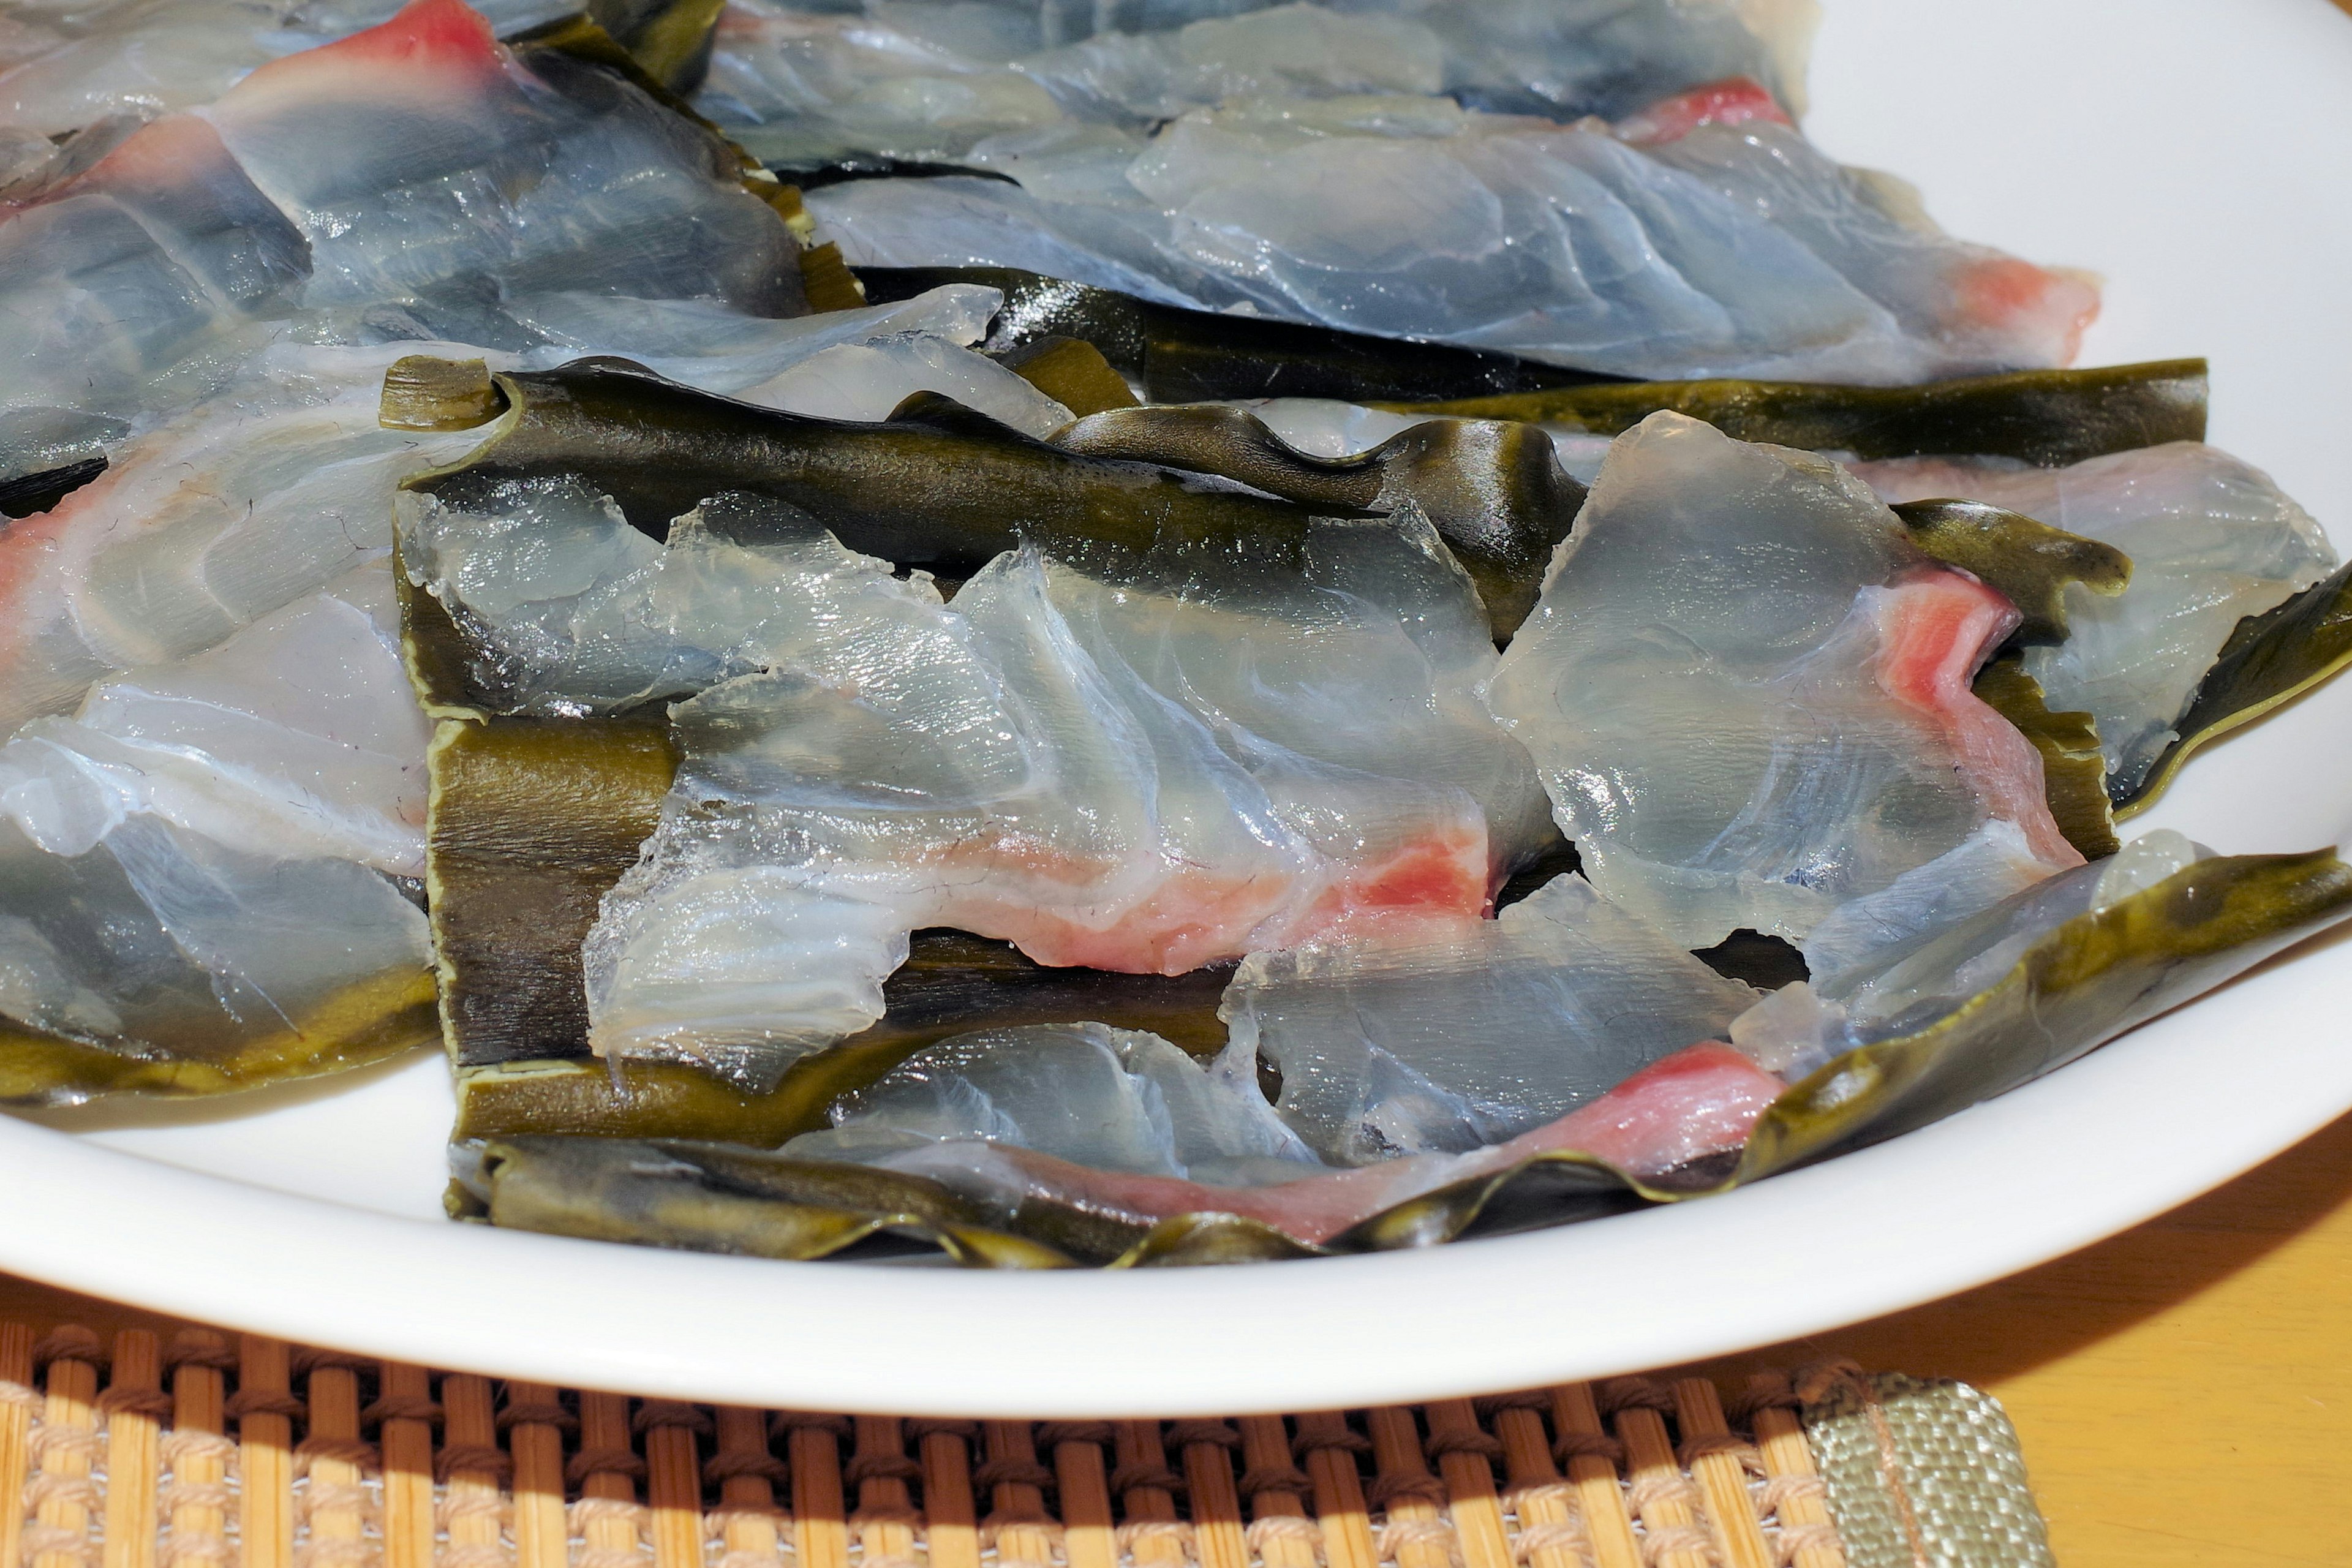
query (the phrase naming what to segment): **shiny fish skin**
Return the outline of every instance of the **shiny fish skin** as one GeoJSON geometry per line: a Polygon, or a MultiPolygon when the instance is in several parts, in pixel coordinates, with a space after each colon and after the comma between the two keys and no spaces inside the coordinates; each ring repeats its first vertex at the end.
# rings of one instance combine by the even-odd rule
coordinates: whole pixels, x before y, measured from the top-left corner
{"type": "Polygon", "coordinates": [[[2038,753],[1967,688],[1975,669],[2017,623],[2014,607],[1969,575],[1928,562],[1906,539],[1902,524],[1849,474],[1811,455],[1738,443],[1682,416],[1656,414],[1616,442],[1574,533],[1557,554],[1542,598],[1487,689],[1491,708],[1538,760],[1559,822],[1601,894],[1696,950],[1744,927],[1800,942],[1841,907],[1897,889],[1899,879],[1967,846],[1991,823],[2009,823],[2023,838],[2025,870],[2042,875],[2080,862],[2048,815],[2038,753]]]}

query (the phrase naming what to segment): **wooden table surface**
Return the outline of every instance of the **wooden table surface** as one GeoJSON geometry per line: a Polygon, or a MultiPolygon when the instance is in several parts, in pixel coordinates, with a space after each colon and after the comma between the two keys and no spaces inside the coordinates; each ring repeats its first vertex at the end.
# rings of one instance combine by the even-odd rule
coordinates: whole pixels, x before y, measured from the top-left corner
{"type": "MultiPolygon", "coordinates": [[[[1998,1394],[2014,1418],[2063,1568],[2242,1568],[2352,1563],[2352,1118],[2347,1118],[2254,1172],[2169,1215],[2087,1250],[1955,1299],[1805,1341],[1706,1364],[1720,1375],[1844,1354],[1874,1369],[1958,1377],[1998,1394]]],[[[84,1322],[106,1335],[150,1316],[0,1275],[0,1320],[84,1322]]]]}

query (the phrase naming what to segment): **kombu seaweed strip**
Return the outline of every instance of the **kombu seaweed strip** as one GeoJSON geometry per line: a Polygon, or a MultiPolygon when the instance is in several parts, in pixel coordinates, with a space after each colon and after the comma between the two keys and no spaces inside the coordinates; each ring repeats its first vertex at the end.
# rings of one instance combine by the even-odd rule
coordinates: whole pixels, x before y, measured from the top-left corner
{"type": "Polygon", "coordinates": [[[2352,567],[2347,567],[2263,615],[2242,620],[2174,727],[2177,736],[2135,790],[2118,793],[2114,804],[2117,818],[2126,818],[2155,803],[2189,756],[2204,744],[2280,707],[2339,674],[2352,660],[2352,567]]]}
{"type": "Polygon", "coordinates": [[[2022,616],[2011,642],[2052,644],[2063,641],[2069,633],[2063,593],[2070,583],[2107,597],[2124,593],[2132,572],[2129,558],[2114,546],[2053,528],[2014,511],[1972,500],[1932,500],[1895,504],[1892,509],[1905,523],[1914,543],[1940,561],[1969,572],[2008,598],[2022,616]]]}
{"type": "Polygon", "coordinates": [[[1475,584],[1497,638],[1507,638],[1533,610],[1554,549],[1569,533],[1586,491],[1556,463],[1549,437],[1529,426],[1507,423],[1433,420],[1401,432],[1365,452],[1343,458],[1323,458],[1297,452],[1248,411],[1219,404],[1113,409],[1080,419],[1055,435],[1055,445],[1092,456],[1131,459],[1228,479],[1321,512],[1391,512],[1411,504],[1423,511],[1475,584]]]}
{"type": "Polygon", "coordinates": [[[1359,403],[1414,398],[1461,398],[1615,381],[1621,378],[1540,363],[1509,355],[1349,332],[1293,322],[1164,306],[1095,287],[1003,268],[857,268],[867,296],[876,304],[906,299],[947,283],[978,283],[1001,289],[1005,300],[983,348],[1000,355],[1052,336],[1082,339],[1139,386],[1150,403],[1173,403],[1279,396],[1327,397],[1359,403]]]}
{"type": "Polygon", "coordinates": [[[1156,404],[1292,396],[1328,398],[1434,416],[1527,421],[1613,437],[1663,409],[1703,418],[1733,437],[1872,459],[1927,455],[2004,456],[2051,468],[2163,442],[2204,439],[2208,371],[2201,358],[2077,370],[2031,371],[1893,387],[1728,379],[1643,383],[1480,351],[1158,305],[1113,291],[1003,268],[859,268],[869,300],[898,300],[948,282],[977,282],[1003,289],[1006,300],[983,347],[1001,354],[1052,335],[1087,341],[1156,404]]]}
{"type": "Polygon", "coordinates": [[[2061,834],[2087,859],[2102,859],[2121,848],[2106,786],[2106,768],[2095,721],[2089,712],[2050,710],[2042,689],[2013,652],[1993,658],[1977,677],[1972,691],[2021,732],[2042,756],[2045,798],[2061,834]]]}
{"type": "Polygon", "coordinates": [[[76,1103],[99,1095],[123,1093],[166,1098],[214,1095],[356,1069],[432,1042],[436,1033],[434,976],[422,969],[384,973],[352,986],[288,1022],[288,1026],[218,1058],[145,1056],[98,1047],[0,1020],[0,1104],[32,1105],[76,1103]]]}
{"type": "Polygon", "coordinates": [[[1401,401],[1385,405],[1400,412],[1528,421],[1613,437],[1664,408],[1703,420],[1736,438],[1875,459],[1930,455],[1997,456],[2043,467],[2062,467],[2112,453],[2169,442],[2204,439],[2208,371],[2203,359],[2189,359],[2090,369],[2028,371],[1891,388],[1728,379],[1603,384],[1444,401],[1401,401]]]}

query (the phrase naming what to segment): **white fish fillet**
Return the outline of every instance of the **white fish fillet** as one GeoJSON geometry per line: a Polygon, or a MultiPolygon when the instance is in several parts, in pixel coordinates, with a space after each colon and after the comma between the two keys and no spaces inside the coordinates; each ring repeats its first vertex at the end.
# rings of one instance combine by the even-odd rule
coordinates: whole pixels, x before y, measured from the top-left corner
{"type": "Polygon", "coordinates": [[[1157,1035],[1083,1023],[1008,1029],[957,1037],[930,1047],[866,1089],[844,1097],[830,1107],[831,1129],[797,1137],[784,1146],[788,1156],[866,1162],[928,1143],[974,1141],[1006,1143],[1097,1169],[1239,1185],[1293,1180],[1321,1170],[1320,1163],[1276,1117],[1254,1084],[1238,1086],[1213,1074],[1157,1035]]]}
{"type": "Polygon", "coordinates": [[[787,167],[866,155],[921,162],[957,161],[990,134],[1076,122],[1141,128],[1194,109],[1244,97],[1319,98],[1368,93],[1448,95],[1475,108],[1560,120],[1627,113],[1690,87],[1748,78],[1792,110],[1802,108],[1802,58],[1812,22],[1810,5],[1740,6],[1704,0],[1355,0],[1322,5],[1244,0],[1109,6],[937,4],[901,0],[847,12],[814,11],[764,0],[737,0],[721,15],[709,78],[696,102],[762,158],[787,167]]]}
{"type": "Polygon", "coordinates": [[[1897,889],[1903,877],[1960,847],[1992,822],[2011,824],[2031,851],[2023,869],[2043,875],[2081,862],[2049,816],[2038,753],[1968,689],[1975,671],[2016,623],[2013,606],[1972,577],[1932,563],[1909,543],[1900,521],[1848,473],[1810,454],[1738,442],[1696,421],[1662,412],[1618,438],[1572,535],[1557,552],[1538,608],[1515,639],[1488,690],[1493,710],[1538,758],[1559,822],[1601,893],[1696,950],[1745,927],[1801,942],[1843,906],[1897,889]]]}
{"type": "Polygon", "coordinates": [[[2089,284],[1937,233],[1888,182],[1835,165],[1771,112],[1702,108],[1663,114],[1657,128],[1621,133],[1596,121],[1565,125],[1465,111],[1447,99],[1392,97],[1236,100],[1188,112],[1144,138],[1097,124],[1009,132],[975,143],[965,162],[1011,177],[856,180],[811,191],[808,208],[853,265],[1017,267],[1206,310],[1243,310],[1374,334],[1426,338],[1643,377],[1747,376],[1888,384],[2069,362],[2097,300],[2089,284]]]}
{"type": "Polygon", "coordinates": [[[1326,1160],[1350,1166],[1404,1153],[1465,1151],[1502,1142],[1568,1113],[1655,1060],[1723,1034],[1757,999],[1752,988],[1720,976],[1654,930],[1606,902],[1580,878],[1563,874],[1493,921],[1476,921],[1409,942],[1361,942],[1251,954],[1237,972],[1220,1009],[1231,1039],[1219,1069],[1235,1084],[1255,1085],[1260,1062],[1280,1073],[1279,1116],[1326,1160]]]}
{"type": "Polygon", "coordinates": [[[1173,974],[1258,948],[1483,910],[1499,872],[1542,841],[1542,799],[1524,754],[1485,717],[1473,690],[1495,659],[1473,591],[1423,523],[1319,524],[1306,573],[1254,582],[1222,561],[1204,581],[1090,576],[1025,550],[999,558],[941,607],[922,585],[877,577],[863,588],[860,615],[810,616],[802,646],[673,710],[687,757],[662,829],[606,903],[586,951],[593,1045],[607,1054],[671,1053],[707,1060],[816,1048],[879,1017],[881,981],[904,959],[911,930],[946,924],[1015,942],[1041,962],[1173,974]]]}

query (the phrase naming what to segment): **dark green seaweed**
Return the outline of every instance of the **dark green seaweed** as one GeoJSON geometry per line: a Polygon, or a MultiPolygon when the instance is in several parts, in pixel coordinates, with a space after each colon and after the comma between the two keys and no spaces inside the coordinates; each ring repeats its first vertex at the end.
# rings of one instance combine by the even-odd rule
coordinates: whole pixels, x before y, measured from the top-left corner
{"type": "Polygon", "coordinates": [[[999,354],[1049,335],[1089,342],[1115,366],[1139,384],[1152,403],[1185,403],[1230,398],[1312,396],[1361,403],[1387,400],[1461,398],[1615,381],[1622,378],[1540,363],[1507,354],[1349,332],[1304,324],[1160,305],[1107,289],[1002,268],[856,268],[869,300],[877,303],[903,300],[949,283],[977,283],[1001,289],[1006,299],[982,347],[999,354]]]}
{"type": "Polygon", "coordinates": [[[929,1243],[961,1263],[997,1268],[1066,1268],[1070,1256],[1034,1240],[992,1229],[982,1208],[925,1179],[847,1166],[818,1164],[691,1142],[520,1136],[460,1147],[461,1185],[481,1216],[496,1226],[597,1239],[767,1258],[803,1259],[828,1257],[880,1235],[893,1234],[929,1243]]]}
{"type": "Polygon", "coordinates": [[[36,1030],[10,1020],[0,1020],[0,1105],[34,1106],[76,1104],[101,1095],[125,1094],[172,1099],[215,1095],[353,1070],[427,1044],[435,1037],[434,986],[430,973],[418,969],[377,975],[293,1019],[283,1028],[218,1057],[135,1055],[36,1030]]]}
{"type": "Polygon", "coordinates": [[[2021,514],[1976,500],[1925,500],[1895,504],[1892,509],[1906,524],[1915,543],[1937,559],[1971,573],[2010,599],[2023,617],[2010,641],[2023,644],[2056,644],[2069,635],[2063,590],[2076,583],[2094,593],[2112,597],[2124,592],[2132,571],[2129,557],[2113,546],[2056,529],[2021,514]]]}
{"type": "Polygon", "coordinates": [[[2106,785],[2106,768],[2095,717],[2087,712],[2050,711],[2041,685],[2025,670],[2021,657],[2011,652],[1990,662],[1972,684],[1975,695],[2003,716],[2033,744],[2042,760],[2045,797],[2059,830],[2086,859],[2100,859],[2120,849],[2106,785]]]}
{"type": "Polygon", "coordinates": [[[1092,456],[1131,459],[1230,479],[1321,512],[1391,512],[1412,503],[1426,516],[1478,587],[1498,639],[1511,636],[1534,607],[1553,550],[1568,534],[1585,497],[1585,488],[1559,467],[1548,435],[1530,426],[1505,422],[1433,420],[1402,432],[1365,452],[1341,459],[1310,457],[1288,446],[1252,413],[1223,404],[1116,408],[1080,419],[1054,436],[1055,445],[1092,456]]]}
{"type": "Polygon", "coordinates": [[[887,422],[865,424],[808,417],[736,402],[671,383],[626,361],[593,358],[547,372],[497,376],[508,410],[484,426],[485,444],[456,468],[410,483],[459,505],[502,480],[575,474],[613,498],[635,527],[663,539],[672,520],[718,494],[734,490],[785,501],[815,517],[852,549],[960,578],[1025,540],[1077,555],[1095,546],[1149,552],[1205,548],[1242,561],[1276,563],[1291,558],[1304,542],[1311,513],[1289,502],[1135,462],[1082,457],[1034,439],[943,398],[919,394],[887,422]]]}
{"type": "Polygon", "coordinates": [[[2168,785],[2187,759],[2203,744],[2261,717],[2336,676],[2352,662],[2352,567],[2347,567],[2263,615],[2242,620],[2174,727],[2178,736],[2135,787],[2116,788],[2116,816],[2126,818],[2152,804],[2168,785]]]}
{"type": "Polygon", "coordinates": [[[1738,438],[1874,459],[1956,454],[2009,457],[2039,466],[2062,467],[2106,454],[2173,441],[2204,439],[2208,366],[2200,358],[2080,370],[2028,371],[1897,388],[1725,379],[1596,385],[1451,400],[1402,400],[1387,405],[1401,412],[1531,421],[1614,437],[1661,409],[1698,418],[1738,438]]]}

